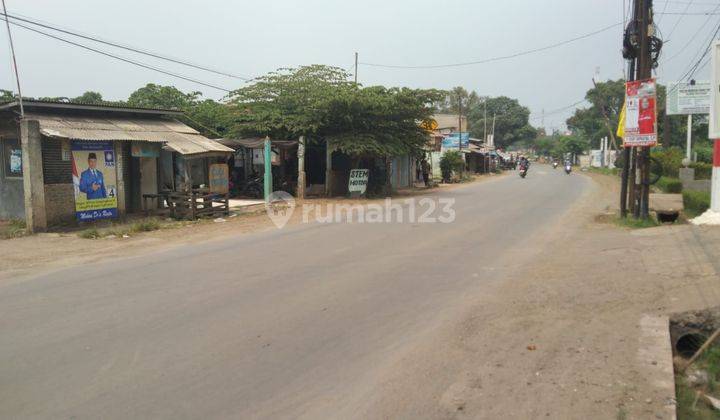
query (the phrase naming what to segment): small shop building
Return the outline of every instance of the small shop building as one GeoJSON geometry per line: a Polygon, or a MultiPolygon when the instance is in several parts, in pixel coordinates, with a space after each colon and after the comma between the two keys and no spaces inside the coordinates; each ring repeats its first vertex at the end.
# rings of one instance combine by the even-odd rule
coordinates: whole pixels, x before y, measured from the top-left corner
{"type": "Polygon", "coordinates": [[[30,231],[43,231],[49,227],[120,217],[143,210],[143,196],[165,191],[178,191],[209,184],[210,165],[227,162],[233,150],[201,135],[198,131],[177,120],[183,112],[172,110],[138,108],[110,105],[91,105],[38,101],[24,101],[24,118],[20,114],[19,102],[0,103],[0,219],[24,219],[30,231]]]}

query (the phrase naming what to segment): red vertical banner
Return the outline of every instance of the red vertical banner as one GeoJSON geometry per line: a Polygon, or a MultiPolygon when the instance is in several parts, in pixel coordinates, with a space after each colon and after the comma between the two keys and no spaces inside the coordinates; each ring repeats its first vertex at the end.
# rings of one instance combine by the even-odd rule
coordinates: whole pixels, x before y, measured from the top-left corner
{"type": "Polygon", "coordinates": [[[655,79],[647,79],[643,80],[631,81],[626,83],[625,111],[623,145],[626,147],[640,147],[655,146],[657,143],[657,110],[656,83],[655,79]]]}
{"type": "Polygon", "coordinates": [[[715,139],[714,142],[713,164],[714,167],[720,167],[720,139],[715,139]]]}

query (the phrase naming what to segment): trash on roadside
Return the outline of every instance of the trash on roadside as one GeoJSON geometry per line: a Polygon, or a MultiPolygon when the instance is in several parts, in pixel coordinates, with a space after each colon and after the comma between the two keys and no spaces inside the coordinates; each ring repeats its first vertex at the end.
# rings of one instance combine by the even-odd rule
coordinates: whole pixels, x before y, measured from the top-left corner
{"type": "Polygon", "coordinates": [[[213,220],[215,221],[213,222],[218,223],[223,223],[227,221],[223,218],[217,218],[213,220]]]}
{"type": "Polygon", "coordinates": [[[535,351],[537,347],[535,346],[537,345],[528,345],[527,348],[527,350],[531,351],[535,351]]]}

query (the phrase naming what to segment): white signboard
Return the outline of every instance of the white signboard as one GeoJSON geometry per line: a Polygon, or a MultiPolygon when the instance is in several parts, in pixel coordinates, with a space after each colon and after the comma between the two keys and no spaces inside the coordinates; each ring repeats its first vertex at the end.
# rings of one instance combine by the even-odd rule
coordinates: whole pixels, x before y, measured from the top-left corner
{"type": "Polygon", "coordinates": [[[694,84],[690,82],[678,82],[670,83],[667,88],[666,105],[667,115],[674,115],[708,114],[710,109],[711,83],[708,81],[696,81],[694,84]]]}
{"type": "Polygon", "coordinates": [[[720,110],[720,41],[715,41],[712,46],[712,52],[711,61],[712,65],[711,78],[711,106],[709,114],[709,139],[716,139],[720,138],[720,110]]]}
{"type": "Polygon", "coordinates": [[[366,193],[369,176],[369,169],[352,169],[350,172],[349,183],[348,187],[351,194],[355,193],[361,195],[366,193]]]}

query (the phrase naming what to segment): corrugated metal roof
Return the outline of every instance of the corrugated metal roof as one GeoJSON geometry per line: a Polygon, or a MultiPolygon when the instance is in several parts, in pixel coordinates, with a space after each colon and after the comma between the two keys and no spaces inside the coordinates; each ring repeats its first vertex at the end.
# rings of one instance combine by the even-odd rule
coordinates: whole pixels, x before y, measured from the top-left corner
{"type": "Polygon", "coordinates": [[[121,118],[93,118],[64,116],[40,114],[26,114],[26,119],[39,120],[41,133],[46,136],[54,138],[96,141],[143,141],[165,143],[166,147],[185,155],[208,153],[224,153],[233,152],[233,149],[200,135],[198,131],[176,120],[121,118]]]}

